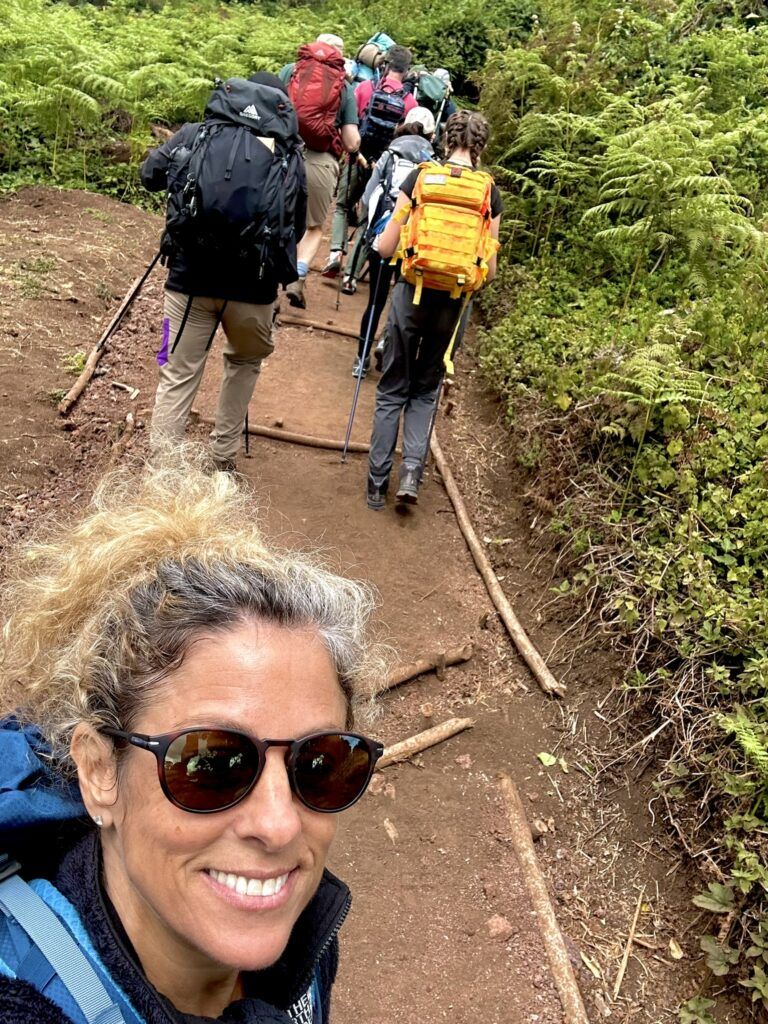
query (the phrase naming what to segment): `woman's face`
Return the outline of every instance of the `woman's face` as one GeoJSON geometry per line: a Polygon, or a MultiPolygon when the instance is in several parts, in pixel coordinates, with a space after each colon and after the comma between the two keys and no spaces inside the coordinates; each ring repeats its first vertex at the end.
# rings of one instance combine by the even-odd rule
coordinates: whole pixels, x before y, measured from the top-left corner
{"type": "MultiPolygon", "coordinates": [[[[336,828],[336,816],[309,811],[292,795],[285,766],[286,748],[269,748],[262,776],[246,798],[229,810],[208,814],[193,814],[175,807],[160,790],[156,759],[146,750],[130,747],[121,766],[115,799],[102,834],[107,890],[146,969],[154,951],[188,965],[218,965],[240,970],[257,970],[276,962],[285,947],[294,924],[316,891],[336,828]],[[274,879],[275,895],[249,896],[232,889],[238,879],[274,879]]],[[[212,726],[236,729],[258,738],[298,738],[315,731],[345,728],[346,704],[328,652],[315,632],[254,621],[193,644],[181,667],[170,676],[162,698],[136,722],[133,731],[146,734],[170,733],[188,726],[212,726]]]]}

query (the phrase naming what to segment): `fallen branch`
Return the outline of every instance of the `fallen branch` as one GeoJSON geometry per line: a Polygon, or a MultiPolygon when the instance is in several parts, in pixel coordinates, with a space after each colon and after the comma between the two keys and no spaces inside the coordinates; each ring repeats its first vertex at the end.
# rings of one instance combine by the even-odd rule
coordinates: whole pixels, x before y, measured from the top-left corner
{"type": "Polygon", "coordinates": [[[285,316],[278,314],[276,321],[276,326],[284,325],[295,326],[299,326],[327,332],[359,340],[360,336],[358,331],[353,330],[302,318],[289,316],[285,316]]]}
{"type": "Polygon", "coordinates": [[[400,762],[453,736],[473,726],[474,722],[471,718],[459,719],[454,718],[440,724],[386,748],[382,757],[377,763],[377,768],[383,768],[394,763],[400,762]]]}
{"type": "Polygon", "coordinates": [[[613,999],[616,1000],[620,992],[634,942],[640,912],[644,895],[644,890],[642,890],[639,896],[635,912],[617,977],[614,985],[613,994],[613,999]]]}
{"type": "Polygon", "coordinates": [[[444,456],[435,433],[432,433],[430,448],[455,512],[460,528],[480,574],[499,614],[513,642],[542,689],[548,693],[564,697],[566,690],[565,685],[554,677],[541,656],[530,640],[518,619],[495,574],[491,563],[476,533],[456,482],[444,456]]]}
{"type": "Polygon", "coordinates": [[[379,687],[378,692],[383,692],[400,685],[421,675],[435,671],[439,679],[443,679],[444,668],[465,662],[471,659],[474,652],[472,644],[467,644],[462,647],[438,653],[430,657],[417,660],[411,664],[398,668],[391,672],[387,680],[379,687]]]}
{"type": "Polygon", "coordinates": [[[512,842],[531,903],[536,914],[542,939],[549,962],[552,975],[564,1013],[565,1024],[589,1024],[588,1018],[562,933],[557,921],[544,878],[539,867],[529,826],[518,790],[508,775],[500,774],[500,787],[506,806],[511,832],[512,842]]]}
{"type": "MultiPolygon", "coordinates": [[[[256,424],[248,424],[248,435],[261,436],[276,440],[317,448],[342,451],[344,446],[341,441],[309,435],[301,434],[256,424]]],[[[370,447],[368,443],[358,442],[350,442],[349,451],[360,453],[367,453],[370,447]]],[[[215,422],[212,418],[204,417],[199,417],[199,422],[205,425],[213,426],[215,422]]]]}
{"type": "Polygon", "coordinates": [[[159,252],[148,265],[142,274],[132,284],[110,322],[90,352],[83,370],[74,384],[58,405],[58,413],[62,416],[67,415],[85,389],[92,377],[110,338],[119,326],[125,314],[132,304],[149,275],[159,259],[159,252]]]}
{"type": "Polygon", "coordinates": [[[133,412],[128,412],[125,419],[125,425],[119,437],[112,446],[108,463],[108,468],[113,467],[120,458],[128,446],[135,430],[135,418],[133,412]]]}

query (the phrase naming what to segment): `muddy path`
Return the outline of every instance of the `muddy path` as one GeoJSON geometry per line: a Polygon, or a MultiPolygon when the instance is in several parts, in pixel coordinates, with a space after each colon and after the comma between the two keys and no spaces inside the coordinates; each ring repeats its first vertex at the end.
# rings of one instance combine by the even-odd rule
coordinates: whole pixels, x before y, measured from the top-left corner
{"type": "MultiPolygon", "coordinates": [[[[366,457],[353,454],[343,466],[338,454],[254,437],[238,465],[253,490],[266,531],[284,543],[321,550],[337,569],[375,583],[381,598],[378,628],[401,662],[470,641],[475,647],[472,661],[390,692],[375,730],[386,744],[455,715],[473,717],[475,728],[381,775],[372,793],[345,818],[331,866],[352,885],[355,905],[342,934],[342,967],[335,997],[336,1020],[381,1023],[451,1020],[457,1024],[559,1024],[563,1019],[532,910],[523,888],[498,790],[497,774],[506,770],[517,783],[541,837],[536,845],[593,1021],[673,1022],[677,1002],[696,993],[704,973],[695,935],[702,926],[689,902],[698,882],[653,815],[651,778],[633,762],[627,769],[611,763],[641,734],[643,723],[619,722],[601,701],[621,671],[620,657],[601,639],[575,644],[579,611],[553,599],[553,556],[539,543],[520,468],[509,462],[497,406],[485,394],[470,352],[464,355],[451,415],[438,421],[441,441],[510,598],[553,672],[569,684],[564,702],[544,697],[517,656],[476,573],[445,491],[431,472],[415,511],[371,513],[364,503],[366,457]],[[637,905],[640,915],[625,977],[614,999],[615,982],[637,905]],[[541,764],[542,751],[557,756],[553,768],[541,764]],[[680,944],[683,960],[671,957],[670,939],[680,944]]],[[[0,204],[0,337],[3,341],[0,497],[3,536],[12,541],[42,517],[83,499],[104,467],[129,410],[138,422],[129,449],[139,456],[145,449],[161,323],[162,271],[153,275],[108,349],[87,392],[66,422],[59,422],[49,396],[71,385],[61,360],[92,345],[124,291],[153,253],[159,222],[149,215],[93,195],[34,189],[0,204]],[[73,287],[57,294],[63,270],[73,287]],[[36,260],[37,272],[20,269],[21,260],[36,260]],[[94,259],[105,285],[93,285],[94,259]],[[24,286],[29,272],[44,280],[24,286]]],[[[249,421],[342,439],[353,388],[354,340],[284,324],[258,382],[249,421]]],[[[308,318],[356,328],[364,296],[344,297],[336,313],[334,290],[315,273],[310,277],[308,318]]],[[[221,371],[215,348],[195,408],[201,418],[213,416],[221,371]]],[[[368,440],[376,374],[364,381],[353,439],[368,440]]],[[[724,1009],[721,1021],[745,1021],[744,1010],[724,1009]]],[[[189,432],[204,442],[208,430],[197,418],[189,432]]]]}

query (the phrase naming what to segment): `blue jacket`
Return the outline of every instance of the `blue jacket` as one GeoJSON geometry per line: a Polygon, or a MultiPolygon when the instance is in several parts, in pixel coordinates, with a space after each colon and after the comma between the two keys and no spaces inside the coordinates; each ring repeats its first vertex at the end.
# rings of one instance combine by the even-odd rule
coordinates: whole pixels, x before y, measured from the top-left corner
{"type": "MultiPolygon", "coordinates": [[[[317,893],[297,922],[288,945],[280,960],[267,970],[245,976],[245,997],[229,1006],[218,1020],[231,1024],[309,1024],[312,1018],[301,1017],[301,1004],[318,966],[323,1024],[329,1024],[330,993],[338,965],[338,931],[348,911],[350,899],[348,887],[326,871],[317,893]]],[[[211,1019],[181,1013],[150,984],[141,968],[138,958],[102,885],[98,836],[90,834],[76,843],[63,858],[53,880],[54,885],[77,909],[102,961],[146,1024],[210,1024],[211,1019]]],[[[68,1024],[68,1018],[56,1006],[27,983],[0,977],[0,1021],[5,1024],[68,1024]]]]}
{"type": "MultiPolygon", "coordinates": [[[[150,984],[102,884],[101,853],[97,830],[86,817],[75,786],[63,786],[47,762],[43,740],[34,730],[21,730],[13,721],[0,722],[0,833],[4,849],[22,864],[24,878],[46,877],[76,911],[102,964],[145,1024],[210,1024],[211,1019],[182,1014],[150,984]]],[[[329,1024],[330,994],[338,966],[338,934],[352,899],[345,884],[326,871],[317,891],[295,925],[285,951],[273,967],[244,975],[244,997],[228,1006],[219,1020],[228,1024],[318,1024],[329,1024]],[[321,1015],[312,1012],[307,995],[314,980],[318,985],[321,1015]]],[[[29,983],[0,976],[0,1023],[9,1024],[70,1024],[64,1012],[29,983]]]]}

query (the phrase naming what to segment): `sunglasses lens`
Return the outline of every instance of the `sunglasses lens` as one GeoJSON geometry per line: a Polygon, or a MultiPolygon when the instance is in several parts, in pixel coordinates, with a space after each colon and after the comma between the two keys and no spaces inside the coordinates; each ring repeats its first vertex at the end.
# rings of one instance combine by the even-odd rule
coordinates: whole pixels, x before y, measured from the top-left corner
{"type": "Polygon", "coordinates": [[[293,766],[294,783],[297,794],[307,806],[319,811],[340,811],[353,804],[365,791],[373,770],[373,759],[366,740],[353,734],[335,733],[306,738],[300,743],[295,752],[293,766]]]}
{"type": "Polygon", "coordinates": [[[177,803],[183,808],[194,811],[210,811],[222,809],[235,803],[244,796],[259,773],[259,753],[245,736],[222,730],[195,730],[181,734],[170,744],[164,759],[164,773],[167,789],[177,803]]]}

